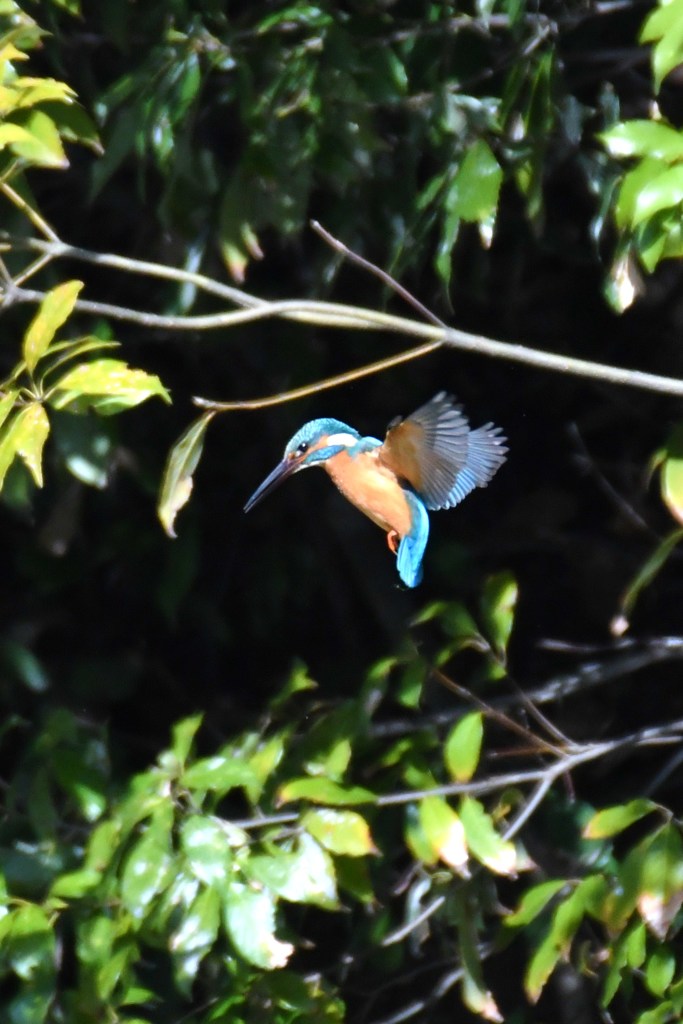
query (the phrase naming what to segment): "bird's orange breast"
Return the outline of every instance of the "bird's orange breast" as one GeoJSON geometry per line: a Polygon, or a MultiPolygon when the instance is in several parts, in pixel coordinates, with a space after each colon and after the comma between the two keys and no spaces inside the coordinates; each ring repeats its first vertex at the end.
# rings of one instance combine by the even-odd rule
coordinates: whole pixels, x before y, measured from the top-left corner
{"type": "Polygon", "coordinates": [[[325,461],[324,467],[340,492],[354,505],[385,531],[395,530],[401,538],[411,530],[411,510],[403,490],[393,472],[381,464],[375,451],[361,453],[353,457],[345,450],[325,461]]]}

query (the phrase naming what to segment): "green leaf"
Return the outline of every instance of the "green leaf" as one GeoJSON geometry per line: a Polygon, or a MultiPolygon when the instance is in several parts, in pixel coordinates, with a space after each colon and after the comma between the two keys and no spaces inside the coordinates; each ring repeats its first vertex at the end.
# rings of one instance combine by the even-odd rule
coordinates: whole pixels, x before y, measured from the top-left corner
{"type": "Polygon", "coordinates": [[[190,766],[182,775],[182,783],[190,790],[209,790],[223,795],[232,789],[252,785],[258,781],[252,768],[245,762],[237,759],[231,751],[230,752],[199,760],[190,766]]]}
{"type": "Polygon", "coordinates": [[[8,391],[0,400],[0,428],[3,425],[13,410],[18,396],[16,391],[8,391]]]}
{"type": "Polygon", "coordinates": [[[50,429],[47,415],[41,403],[34,402],[16,412],[8,422],[0,439],[0,487],[2,487],[6,474],[17,455],[22,459],[31,473],[37,486],[42,487],[42,451],[50,429]]]}
{"type": "Polygon", "coordinates": [[[304,833],[299,837],[295,851],[280,850],[274,854],[252,856],[244,866],[245,874],[251,879],[270,889],[283,899],[298,903],[309,903],[332,909],[338,906],[334,865],[329,855],[311,836],[304,833]]]}
{"type": "Polygon", "coordinates": [[[24,337],[23,346],[23,356],[28,372],[32,373],[40,359],[45,355],[56,333],[71,315],[80,292],[83,287],[83,282],[75,280],[66,282],[48,292],[41,304],[24,337]]]}
{"type": "Polygon", "coordinates": [[[683,159],[683,133],[660,121],[634,119],[614,125],[608,130],[599,134],[598,138],[603,142],[608,152],[615,157],[646,157],[660,159],[672,163],[683,159]]]}
{"type": "Polygon", "coordinates": [[[492,818],[488,815],[480,802],[466,795],[461,801],[460,816],[465,832],[467,846],[475,858],[496,873],[511,876],[516,875],[517,858],[514,844],[502,838],[495,829],[492,818]]]}
{"type": "Polygon", "coordinates": [[[648,181],[639,192],[636,199],[633,216],[633,224],[637,225],[650,218],[659,211],[674,207],[678,208],[683,201],[683,165],[676,165],[663,171],[648,181]]]}
{"type": "Polygon", "coordinates": [[[328,850],[336,854],[357,857],[377,853],[367,821],[358,813],[351,811],[340,811],[327,808],[326,809],[306,811],[301,820],[301,825],[328,850]]]}
{"type": "Polygon", "coordinates": [[[641,30],[640,38],[644,43],[658,40],[652,51],[652,60],[655,89],[659,92],[663,79],[683,62],[683,3],[679,0],[671,0],[671,2],[661,4],[645,21],[641,30]]]}
{"type": "Polygon", "coordinates": [[[536,918],[559,891],[568,883],[563,879],[554,879],[535,886],[525,892],[516,911],[504,918],[505,927],[514,927],[525,926],[536,918]]]}
{"type": "Polygon", "coordinates": [[[677,1024],[678,1018],[674,1010],[674,1006],[672,1002],[668,1000],[659,1004],[655,1007],[638,1015],[633,1024],[677,1024]]]}
{"type": "Polygon", "coordinates": [[[50,897],[66,899],[80,899],[97,887],[102,877],[100,872],[89,869],[83,869],[58,876],[50,890],[50,897]]]}
{"type": "Polygon", "coordinates": [[[172,952],[183,954],[194,953],[201,950],[207,951],[215,942],[218,931],[220,916],[220,898],[217,890],[213,888],[204,888],[198,895],[188,911],[184,916],[180,925],[170,938],[170,948],[172,952]]]}
{"type": "Polygon", "coordinates": [[[230,844],[227,839],[226,834],[218,820],[208,816],[192,815],[183,822],[180,831],[180,842],[194,876],[207,885],[218,883],[226,877],[232,857],[230,844]]]}
{"type": "Polygon", "coordinates": [[[503,572],[490,577],[486,580],[481,597],[482,613],[488,635],[494,649],[502,659],[505,655],[514,623],[514,618],[518,595],[518,589],[516,581],[511,573],[503,572]]]}
{"type": "Polygon", "coordinates": [[[661,491],[663,500],[672,515],[683,526],[683,425],[679,424],[673,430],[666,441],[661,471],[661,491]]]}
{"type": "Polygon", "coordinates": [[[677,529],[662,540],[646,560],[626,589],[621,598],[619,615],[615,616],[611,624],[612,632],[616,635],[621,635],[628,629],[630,617],[642,590],[651,584],[674,550],[683,539],[683,529],[677,529]]]}
{"type": "Polygon", "coordinates": [[[486,987],[481,966],[481,959],[478,947],[478,938],[475,922],[475,915],[468,904],[467,891],[460,888],[456,893],[456,899],[459,953],[463,972],[462,983],[463,1002],[475,1014],[495,1024],[502,1024],[503,1018],[491,993],[486,987]]]}
{"type": "Polygon", "coordinates": [[[657,945],[646,963],[645,976],[645,983],[650,992],[654,995],[661,998],[665,994],[673,979],[676,966],[675,956],[671,947],[665,944],[657,945]]]}
{"type": "Polygon", "coordinates": [[[624,805],[618,805],[603,810],[595,814],[584,828],[583,833],[584,838],[593,839],[598,839],[610,837],[626,829],[632,824],[657,809],[657,805],[649,799],[637,798],[624,805]]]}
{"type": "Polygon", "coordinates": [[[235,948],[246,961],[258,967],[271,969],[285,966],[294,949],[293,945],[278,940],[275,936],[275,899],[269,891],[258,891],[238,882],[231,882],[227,888],[224,907],[224,919],[226,931],[235,948]]]}
{"type": "Polygon", "coordinates": [[[616,930],[623,929],[636,908],[648,929],[660,940],[665,939],[672,921],[683,903],[683,843],[677,826],[671,822],[648,835],[629,852],[618,869],[618,885],[608,899],[604,911],[604,919],[610,928],[616,930]]]}
{"type": "Polygon", "coordinates": [[[491,222],[491,227],[495,220],[500,190],[503,178],[503,172],[489,145],[482,139],[478,139],[467,151],[455,178],[455,195],[452,211],[455,215],[468,222],[491,222]]]}
{"type": "Polygon", "coordinates": [[[22,126],[28,134],[24,140],[17,139],[11,146],[13,152],[31,164],[43,167],[63,169],[70,166],[63,148],[58,129],[51,117],[39,110],[34,110],[22,119],[22,126]]]}
{"type": "Polygon", "coordinates": [[[376,796],[371,791],[359,786],[345,786],[324,778],[310,778],[306,777],[293,780],[285,784],[278,790],[277,803],[279,805],[297,800],[308,800],[314,803],[328,804],[341,806],[365,803],[374,803],[376,796]]]}
{"type": "Polygon", "coordinates": [[[594,875],[586,878],[579,883],[571,894],[560,903],[555,911],[549,931],[537,949],[528,965],[524,986],[530,1001],[536,1002],[560,958],[568,956],[573,939],[585,915],[604,894],[606,887],[605,878],[594,875]]]}
{"type": "Polygon", "coordinates": [[[174,724],[172,731],[171,751],[175,758],[178,766],[184,766],[187,759],[192,749],[193,742],[196,734],[202,723],[204,717],[202,713],[190,716],[174,724]]]}
{"type": "Polygon", "coordinates": [[[163,476],[157,509],[157,513],[164,529],[168,536],[175,537],[174,523],[178,512],[188,501],[193,487],[193,477],[202,453],[206,430],[214,414],[211,410],[204,413],[187,428],[169,452],[163,476]]]}
{"type": "Polygon", "coordinates": [[[103,814],[107,804],[104,780],[100,771],[95,770],[88,762],[80,749],[64,748],[55,751],[54,760],[55,777],[66,793],[71,797],[85,819],[89,822],[94,822],[103,814]]]}
{"type": "Polygon", "coordinates": [[[135,844],[127,856],[121,879],[120,891],[122,901],[133,917],[139,921],[145,916],[151,903],[173,876],[173,864],[170,852],[170,841],[169,830],[162,818],[151,823],[141,837],[135,844]]]}
{"type": "Polygon", "coordinates": [[[458,871],[464,872],[468,859],[468,855],[464,829],[461,819],[445,800],[438,796],[428,796],[419,803],[419,820],[424,834],[434,854],[451,867],[458,871]]]}
{"type": "Polygon", "coordinates": [[[135,406],[152,397],[158,397],[170,404],[170,395],[157,376],[141,370],[130,369],[125,362],[113,359],[100,359],[87,363],[82,363],[70,370],[51,387],[50,396],[51,404],[58,409],[67,409],[73,412],[83,412],[91,408],[103,415],[111,415],[135,406]]]}
{"type": "Polygon", "coordinates": [[[448,735],[444,748],[444,757],[446,766],[452,778],[458,782],[468,782],[475,773],[479,761],[483,736],[483,715],[479,712],[473,712],[464,716],[453,728],[448,735]]]}
{"type": "Polygon", "coordinates": [[[10,930],[3,943],[4,953],[8,958],[12,968],[19,977],[27,981],[35,979],[36,975],[48,973],[55,969],[55,936],[47,916],[41,908],[33,904],[28,904],[19,908],[12,914],[10,930]]]}

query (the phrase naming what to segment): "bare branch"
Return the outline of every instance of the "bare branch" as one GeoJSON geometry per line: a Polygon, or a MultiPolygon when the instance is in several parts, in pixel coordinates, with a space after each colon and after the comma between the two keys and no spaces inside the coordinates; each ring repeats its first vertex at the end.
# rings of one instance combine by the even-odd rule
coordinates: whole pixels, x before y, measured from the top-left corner
{"type": "MultiPolygon", "coordinates": [[[[430,344],[416,349],[411,356],[401,355],[400,361],[420,357],[443,346],[592,380],[628,386],[674,396],[683,396],[683,380],[561,355],[462,331],[456,328],[425,323],[356,306],[296,299],[276,302],[267,302],[193,272],[106,254],[98,254],[65,245],[55,236],[50,226],[7,185],[3,183],[0,188],[15,202],[47,237],[48,241],[34,239],[23,245],[54,256],[75,258],[124,270],[192,284],[238,305],[242,309],[195,316],[169,316],[81,299],[75,307],[82,312],[137,324],[145,327],[176,331],[199,331],[232,327],[262,319],[278,317],[319,326],[361,330],[377,330],[411,336],[430,344]]],[[[321,383],[331,388],[366,374],[381,372],[386,366],[382,361],[352,372],[354,376],[309,384],[306,388],[255,399],[221,403],[202,398],[202,404],[220,411],[255,408],[287,402],[319,389],[321,383]]],[[[15,288],[11,294],[13,301],[40,303],[46,293],[15,288]]]]}

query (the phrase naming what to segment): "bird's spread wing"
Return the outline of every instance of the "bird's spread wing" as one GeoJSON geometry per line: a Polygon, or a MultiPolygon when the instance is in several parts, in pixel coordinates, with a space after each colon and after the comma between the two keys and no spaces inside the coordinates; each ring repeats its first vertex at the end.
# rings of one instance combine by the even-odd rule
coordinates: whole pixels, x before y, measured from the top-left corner
{"type": "Polygon", "coordinates": [[[485,486],[505,460],[507,449],[499,428],[490,423],[475,430],[470,429],[468,420],[455,400],[444,392],[440,392],[430,401],[404,420],[390,426],[383,444],[378,453],[382,462],[398,476],[406,480],[422,498],[427,508],[433,510],[454,507],[477,486],[485,486]]]}

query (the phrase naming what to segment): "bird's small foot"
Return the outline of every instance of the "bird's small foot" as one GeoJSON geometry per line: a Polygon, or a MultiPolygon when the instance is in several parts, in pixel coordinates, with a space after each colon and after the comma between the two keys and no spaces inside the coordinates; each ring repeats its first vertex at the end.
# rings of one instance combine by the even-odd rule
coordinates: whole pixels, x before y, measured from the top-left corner
{"type": "Polygon", "coordinates": [[[398,552],[398,549],[400,540],[400,536],[396,530],[392,530],[387,533],[387,543],[390,550],[395,556],[398,552]]]}

